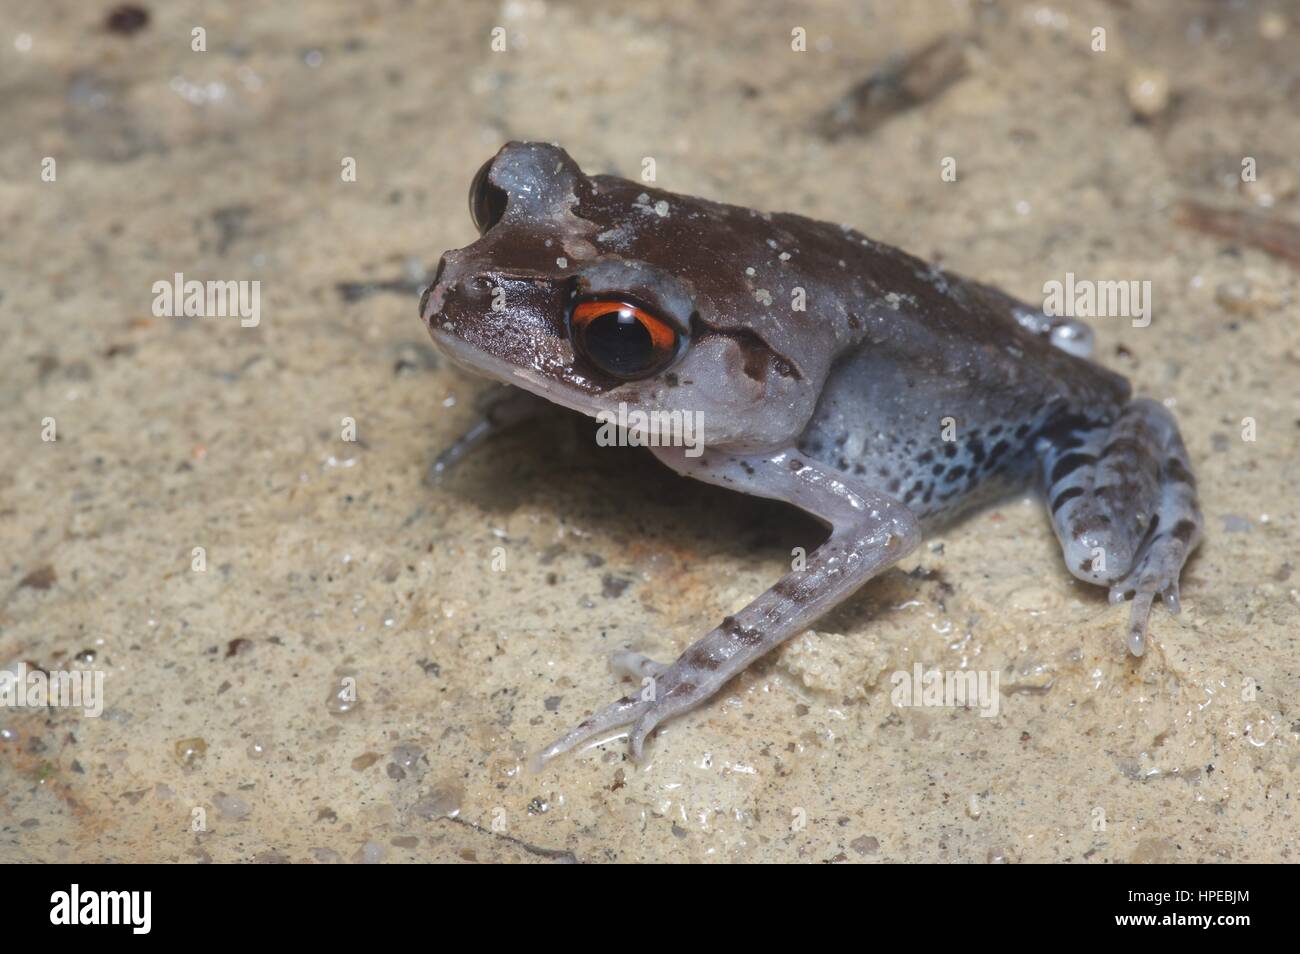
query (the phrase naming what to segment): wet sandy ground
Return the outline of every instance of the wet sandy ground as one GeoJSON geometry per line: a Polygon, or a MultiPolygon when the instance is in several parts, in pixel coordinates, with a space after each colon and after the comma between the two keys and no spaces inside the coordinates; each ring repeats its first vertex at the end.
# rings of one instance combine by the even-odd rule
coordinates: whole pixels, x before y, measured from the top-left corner
{"type": "Polygon", "coordinates": [[[1300,223],[1300,10],[1282,3],[824,3],[794,16],[775,3],[640,3],[628,14],[606,3],[319,4],[295,14],[263,4],[165,3],[131,36],[105,29],[103,4],[18,0],[0,24],[0,448],[0,663],[105,671],[106,711],[97,719],[66,709],[0,711],[0,859],[150,861],[1189,861],[1295,860],[1300,794],[1297,532],[1300,353],[1297,266],[1232,238],[1211,237],[1176,223],[1180,200],[1300,223]],[[590,430],[564,413],[490,444],[438,488],[424,480],[433,457],[472,422],[480,385],[434,356],[415,312],[419,284],[442,250],[471,240],[464,193],[477,165],[511,137],[560,141],[586,169],[635,175],[652,155],[661,188],[841,221],[1032,300],[1063,274],[1153,282],[1153,323],[1098,320],[1098,358],[1177,410],[1201,486],[1209,536],[1183,577],[1184,614],[1154,613],[1150,654],[1138,663],[1121,652],[1125,609],[1067,575],[1042,506],[1014,499],[947,532],[654,740],[647,765],[633,766],[618,739],[529,774],[527,754],[624,689],[608,670],[608,652],[624,645],[669,658],[779,577],[792,547],[817,543],[817,526],[787,509],[685,482],[633,450],[596,449],[590,430]],[[944,36],[957,36],[966,74],[868,129],[828,138],[817,117],[857,81],[944,36]],[[1000,673],[1000,715],[891,706],[888,674],[917,664],[1000,673]],[[262,282],[261,322],[153,317],[153,283],[173,276],[262,282]],[[1242,158],[1257,159],[1258,182],[1241,185],[1242,158]],[[957,158],[958,182],[940,181],[942,157],[957,158]],[[509,51],[489,50],[494,26],[505,27],[509,51]],[[359,703],[339,704],[338,687],[350,677],[359,703]],[[193,27],[207,29],[207,52],[190,51],[193,27]],[[807,53],[790,50],[792,28],[807,30],[807,53]],[[1092,27],[1107,28],[1107,51],[1092,52],[1092,27]],[[341,181],[343,157],[356,159],[357,181],[341,181]]]}

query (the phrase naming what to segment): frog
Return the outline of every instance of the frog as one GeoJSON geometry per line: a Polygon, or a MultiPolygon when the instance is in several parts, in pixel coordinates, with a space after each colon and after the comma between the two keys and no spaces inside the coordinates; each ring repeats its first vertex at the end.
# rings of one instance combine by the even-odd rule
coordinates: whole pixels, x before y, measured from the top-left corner
{"type": "Polygon", "coordinates": [[[1133,658],[1146,653],[1150,613],[1157,600],[1177,614],[1182,568],[1201,540],[1203,523],[1191,463],[1172,411],[1156,399],[1135,398],[1127,379],[1091,360],[1095,335],[1080,319],[1052,315],[996,288],[872,239],[852,227],[691,197],[612,175],[587,175],[562,147],[551,143],[511,141],[479,168],[468,201],[478,239],[443,255],[420,301],[420,314],[438,352],[500,388],[470,429],[437,459],[440,475],[485,439],[553,404],[607,422],[622,409],[629,428],[683,414],[701,422],[701,446],[643,440],[656,459],[687,478],[795,506],[827,527],[828,536],[750,603],[722,620],[668,664],[625,649],[614,653],[613,669],[642,685],[586,717],[536,753],[535,767],[596,738],[599,745],[627,735],[630,757],[640,764],[650,735],[662,724],[705,703],[752,663],[815,623],[866,583],[917,550],[925,536],[1012,495],[1038,491],[1046,506],[1069,574],[1107,590],[1111,604],[1133,600],[1122,644],[1133,658]]]}

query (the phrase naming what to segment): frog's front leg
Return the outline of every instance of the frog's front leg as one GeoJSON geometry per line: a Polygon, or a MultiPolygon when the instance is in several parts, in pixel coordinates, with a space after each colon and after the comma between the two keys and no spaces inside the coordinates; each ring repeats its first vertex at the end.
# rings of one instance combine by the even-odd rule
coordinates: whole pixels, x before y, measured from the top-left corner
{"type": "Polygon", "coordinates": [[[1160,594],[1171,613],[1179,610],[1179,578],[1183,565],[1200,540],[1202,520],[1188,457],[1171,412],[1155,401],[1140,398],[1124,407],[1115,421],[1104,425],[1080,419],[1065,419],[1049,426],[1040,437],[1039,449],[1043,478],[1055,528],[1070,572],[1088,582],[1109,586],[1112,603],[1134,595],[1126,645],[1136,657],[1144,653],[1148,616],[1155,596],[1160,594]]]}
{"type": "Polygon", "coordinates": [[[488,438],[517,424],[538,416],[552,405],[546,400],[520,388],[506,385],[494,385],[479,396],[475,402],[481,416],[468,429],[438,456],[426,474],[426,484],[438,485],[450,470],[472,450],[488,438]]]}
{"type": "Polygon", "coordinates": [[[795,451],[749,456],[710,450],[692,459],[679,448],[656,448],[657,457],[687,476],[754,495],[790,502],[831,526],[830,537],[807,557],[805,566],[782,577],[774,586],[688,648],[675,662],[657,671],[650,666],[642,689],[599,711],[538,754],[542,763],[598,734],[631,724],[629,744],[633,758],[639,762],[647,735],[664,720],[701,704],[759,657],[807,627],[877,573],[895,563],[920,543],[921,533],[916,518],[902,503],[884,494],[853,485],[795,451]]]}

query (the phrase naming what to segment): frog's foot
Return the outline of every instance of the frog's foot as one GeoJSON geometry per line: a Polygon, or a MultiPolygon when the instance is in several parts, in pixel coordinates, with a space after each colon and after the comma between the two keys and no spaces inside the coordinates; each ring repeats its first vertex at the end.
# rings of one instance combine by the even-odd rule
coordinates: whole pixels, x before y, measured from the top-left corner
{"type": "Polygon", "coordinates": [[[1190,551],[1186,541],[1180,537],[1176,528],[1174,534],[1155,536],[1134,568],[1125,578],[1111,587],[1109,595],[1111,603],[1119,603],[1129,596],[1133,597],[1127,640],[1127,646],[1134,656],[1143,656],[1145,649],[1145,641],[1149,612],[1156,596],[1160,596],[1170,613],[1176,614],[1181,611],[1178,582],[1181,569],[1190,551]]]}
{"type": "Polygon", "coordinates": [[[670,665],[664,666],[637,654],[627,653],[632,663],[625,673],[642,679],[640,689],[597,712],[540,752],[535,761],[542,764],[596,736],[630,725],[629,747],[633,761],[642,761],[646,738],[664,720],[694,707],[714,694],[727,677],[717,678],[717,670],[702,669],[696,653],[689,652],[670,665]]]}
{"type": "Polygon", "coordinates": [[[1042,469],[1057,533],[1071,573],[1088,582],[1110,587],[1110,601],[1118,603],[1131,594],[1134,600],[1125,644],[1135,657],[1143,655],[1149,613],[1156,596],[1161,596],[1171,613],[1179,610],[1178,582],[1183,565],[1200,540],[1202,521],[1188,458],[1171,413],[1156,401],[1138,400],[1128,404],[1110,425],[1073,421],[1068,427],[1051,428],[1043,434],[1042,469]]]}

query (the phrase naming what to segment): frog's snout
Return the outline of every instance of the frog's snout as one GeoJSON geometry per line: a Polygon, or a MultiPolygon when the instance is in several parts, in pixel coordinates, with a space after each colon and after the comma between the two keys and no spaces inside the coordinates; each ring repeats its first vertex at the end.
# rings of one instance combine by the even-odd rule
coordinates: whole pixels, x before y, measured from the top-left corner
{"type": "Polygon", "coordinates": [[[440,258],[431,281],[422,293],[419,306],[419,313],[422,320],[428,325],[435,314],[441,310],[445,295],[445,289],[441,286],[446,267],[446,254],[444,253],[440,258]]]}

